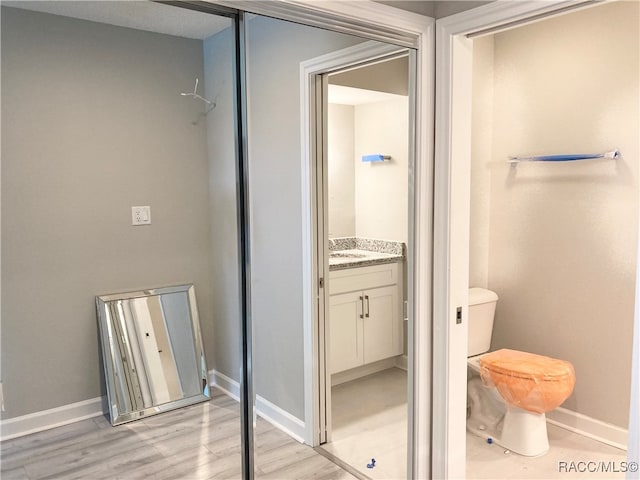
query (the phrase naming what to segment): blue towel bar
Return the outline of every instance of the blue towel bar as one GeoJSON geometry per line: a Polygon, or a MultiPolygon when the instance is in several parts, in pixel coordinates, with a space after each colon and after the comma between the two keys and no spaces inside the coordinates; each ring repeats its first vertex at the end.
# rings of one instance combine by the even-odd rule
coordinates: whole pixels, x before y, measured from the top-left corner
{"type": "Polygon", "coordinates": [[[618,149],[604,153],[590,154],[568,154],[552,155],[530,156],[525,156],[521,157],[515,156],[509,158],[509,163],[518,163],[524,161],[537,162],[535,161],[554,162],[561,162],[583,160],[587,160],[603,158],[618,159],[621,155],[618,149]]]}
{"type": "Polygon", "coordinates": [[[380,162],[391,159],[391,157],[389,156],[384,155],[380,154],[371,154],[367,155],[363,155],[362,158],[362,162],[380,162]]]}

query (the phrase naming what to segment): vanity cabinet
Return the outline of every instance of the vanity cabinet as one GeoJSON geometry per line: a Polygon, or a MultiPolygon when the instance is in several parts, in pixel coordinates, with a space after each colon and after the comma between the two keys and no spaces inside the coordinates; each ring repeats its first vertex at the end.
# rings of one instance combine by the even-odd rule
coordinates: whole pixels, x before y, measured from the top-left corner
{"type": "Polygon", "coordinates": [[[402,304],[401,263],[388,264],[347,269],[330,272],[329,282],[329,310],[330,372],[333,374],[402,354],[402,321],[401,308],[402,304]]]}

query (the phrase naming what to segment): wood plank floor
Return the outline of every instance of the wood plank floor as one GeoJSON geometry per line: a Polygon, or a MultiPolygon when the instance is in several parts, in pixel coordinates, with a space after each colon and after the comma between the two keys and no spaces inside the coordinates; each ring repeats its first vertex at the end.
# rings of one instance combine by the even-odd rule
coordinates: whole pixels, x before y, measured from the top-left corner
{"type": "MultiPolygon", "coordinates": [[[[236,401],[221,393],[215,393],[211,401],[114,427],[102,416],[0,443],[1,480],[34,479],[110,479],[133,480],[137,479],[172,480],[241,479],[241,451],[239,405],[236,401]]],[[[255,478],[282,479],[350,480],[355,478],[309,447],[298,442],[259,417],[255,431],[255,478]]]]}

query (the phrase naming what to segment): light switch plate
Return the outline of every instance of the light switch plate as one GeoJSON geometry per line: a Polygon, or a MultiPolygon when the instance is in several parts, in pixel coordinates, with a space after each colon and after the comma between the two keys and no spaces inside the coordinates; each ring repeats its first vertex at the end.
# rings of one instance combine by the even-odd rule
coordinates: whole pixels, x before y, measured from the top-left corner
{"type": "Polygon", "coordinates": [[[141,225],[147,225],[151,224],[150,206],[132,206],[132,225],[136,226],[141,225]]]}

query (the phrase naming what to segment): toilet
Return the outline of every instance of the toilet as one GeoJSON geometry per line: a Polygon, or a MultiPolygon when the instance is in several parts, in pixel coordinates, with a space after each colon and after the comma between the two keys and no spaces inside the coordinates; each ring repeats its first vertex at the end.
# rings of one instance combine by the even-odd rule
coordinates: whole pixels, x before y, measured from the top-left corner
{"type": "Polygon", "coordinates": [[[564,402],[572,392],[575,382],[575,373],[571,363],[545,356],[509,349],[503,349],[488,353],[490,346],[495,310],[498,297],[496,293],[482,288],[469,288],[468,341],[467,430],[472,433],[513,452],[526,456],[537,456],[545,454],[549,448],[545,413],[554,409],[564,402]]]}

